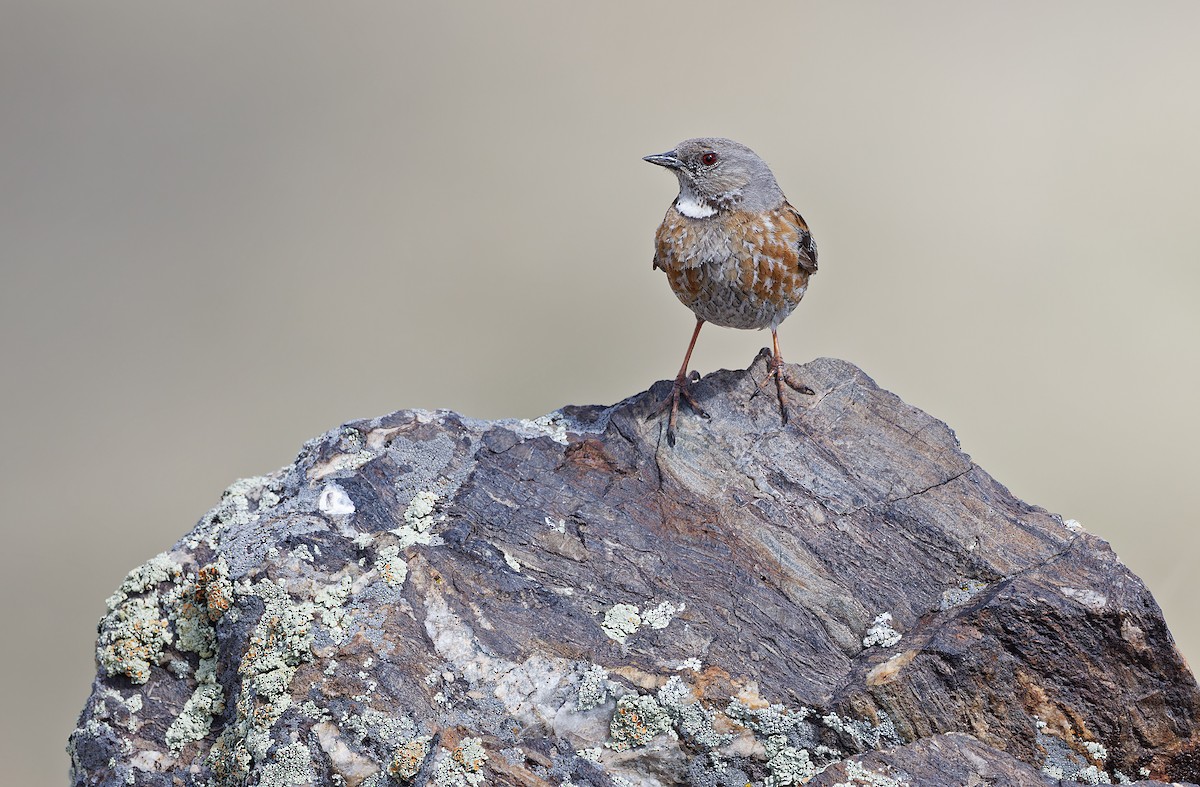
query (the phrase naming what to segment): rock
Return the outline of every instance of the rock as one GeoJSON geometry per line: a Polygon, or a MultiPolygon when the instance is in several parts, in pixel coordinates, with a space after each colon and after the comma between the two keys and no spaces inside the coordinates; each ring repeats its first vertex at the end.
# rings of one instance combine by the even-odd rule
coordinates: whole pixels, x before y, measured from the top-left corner
{"type": "Polygon", "coordinates": [[[305,445],[295,463],[271,475],[239,481],[176,547],[134,570],[113,596],[98,629],[98,678],[69,744],[74,784],[135,785],[627,785],[1041,784],[1200,779],[1200,694],[1149,592],[1098,537],[1014,497],[961,452],[949,427],[896,398],[848,363],[823,358],[792,371],[817,393],[796,397],[792,422],[783,428],[773,395],[754,393],[767,368],[762,354],[748,370],[709,374],[693,390],[713,419],[681,414],[678,445],[668,448],[654,410],[668,383],[611,407],[570,407],[535,421],[474,421],[450,412],[406,411],[347,425],[305,445]]]}

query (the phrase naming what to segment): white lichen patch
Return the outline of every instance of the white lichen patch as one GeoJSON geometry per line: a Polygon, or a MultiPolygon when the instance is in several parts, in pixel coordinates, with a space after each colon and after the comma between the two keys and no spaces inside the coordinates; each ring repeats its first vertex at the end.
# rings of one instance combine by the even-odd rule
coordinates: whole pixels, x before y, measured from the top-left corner
{"type": "Polygon", "coordinates": [[[940,609],[944,611],[963,604],[987,587],[987,583],[976,580],[964,580],[956,587],[942,592],[940,609]]]}
{"type": "Polygon", "coordinates": [[[900,778],[869,769],[857,760],[851,760],[846,763],[846,774],[849,781],[836,783],[833,787],[911,787],[910,783],[900,778]]]}
{"type": "Polygon", "coordinates": [[[601,627],[608,637],[624,645],[627,638],[637,631],[642,623],[638,607],[632,604],[618,603],[606,611],[601,627]]]}
{"type": "Polygon", "coordinates": [[[557,411],[534,419],[524,419],[520,421],[521,426],[534,433],[549,437],[556,442],[564,445],[568,445],[567,431],[560,412],[557,411]]]}
{"type": "Polygon", "coordinates": [[[347,493],[337,483],[327,483],[317,499],[317,507],[319,512],[331,518],[347,517],[354,514],[356,510],[355,504],[347,493]]]}
{"type": "Polygon", "coordinates": [[[1075,781],[1085,784],[1097,785],[1102,784],[1112,784],[1111,777],[1103,770],[1094,765],[1089,765],[1072,774],[1070,778],[1075,781]]]}
{"type": "Polygon", "coordinates": [[[692,657],[673,664],[673,670],[680,671],[690,670],[696,672],[700,672],[702,669],[702,663],[699,658],[692,657]]]}
{"type": "Polygon", "coordinates": [[[792,711],[779,704],[766,705],[765,707],[752,707],[744,698],[732,697],[725,711],[726,716],[753,731],[765,736],[784,734],[794,729],[799,724],[807,719],[811,713],[810,709],[803,707],[796,711],[792,711]]]}
{"type": "Polygon", "coordinates": [[[603,753],[603,749],[600,747],[591,747],[588,748],[577,750],[576,753],[581,758],[590,762],[599,763],[603,753]]]}
{"type": "Polygon", "coordinates": [[[889,612],[883,612],[877,616],[863,638],[862,643],[864,648],[875,646],[887,648],[896,645],[903,637],[891,626],[892,616],[889,612]]]}
{"type": "Polygon", "coordinates": [[[506,564],[515,572],[521,572],[521,564],[511,554],[504,550],[501,550],[506,564]]]}
{"type": "Polygon", "coordinates": [[[549,517],[545,517],[544,521],[548,528],[553,531],[564,535],[566,531],[566,524],[564,519],[560,519],[554,520],[549,517]]]}
{"type": "Polygon", "coordinates": [[[1070,587],[1063,587],[1059,589],[1066,597],[1070,598],[1090,610],[1095,611],[1099,611],[1103,609],[1107,603],[1107,597],[1103,594],[1091,589],[1078,589],[1070,587]]]}
{"type": "Polygon", "coordinates": [[[1083,532],[1084,528],[1081,523],[1074,519],[1064,519],[1062,522],[1063,526],[1072,532],[1076,533],[1083,532]]]}
{"type": "Polygon", "coordinates": [[[1108,753],[1106,747],[1101,743],[1093,741],[1087,741],[1083,743],[1084,748],[1088,751],[1091,758],[1098,761],[1105,761],[1108,757],[1108,753]]]}
{"type": "Polygon", "coordinates": [[[660,630],[666,628],[674,617],[686,608],[682,602],[677,605],[665,601],[641,614],[642,623],[651,628],[660,630]]]}

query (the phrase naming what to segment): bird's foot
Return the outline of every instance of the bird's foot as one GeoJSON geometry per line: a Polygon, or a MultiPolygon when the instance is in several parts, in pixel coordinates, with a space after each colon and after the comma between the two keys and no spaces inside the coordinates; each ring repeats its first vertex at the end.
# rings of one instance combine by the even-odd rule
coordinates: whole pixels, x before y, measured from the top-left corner
{"type": "Polygon", "coordinates": [[[775,385],[780,409],[782,422],[785,426],[789,421],[789,410],[785,396],[785,385],[798,393],[806,395],[815,395],[814,390],[795,379],[781,357],[773,354],[767,358],[768,372],[761,382],[757,384],[755,392],[751,396],[752,398],[762,392],[765,386],[774,378],[775,385]]]}
{"type": "Polygon", "coordinates": [[[680,376],[674,380],[671,391],[658,407],[647,416],[647,420],[654,417],[660,416],[665,412],[669,412],[667,428],[667,441],[670,446],[675,446],[675,426],[680,400],[684,401],[699,417],[706,419],[712,418],[694,399],[688,389],[688,384],[699,379],[698,373],[693,372],[692,376],[688,377],[680,376]]]}

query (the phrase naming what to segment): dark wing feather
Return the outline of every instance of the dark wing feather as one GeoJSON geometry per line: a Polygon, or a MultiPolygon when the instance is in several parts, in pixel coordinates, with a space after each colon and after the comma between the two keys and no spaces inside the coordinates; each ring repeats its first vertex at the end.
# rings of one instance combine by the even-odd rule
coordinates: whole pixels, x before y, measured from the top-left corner
{"type": "Polygon", "coordinates": [[[793,218],[800,230],[798,246],[798,264],[801,269],[811,274],[816,272],[818,268],[817,259],[818,255],[816,244],[806,222],[798,211],[787,202],[784,207],[793,218]]]}

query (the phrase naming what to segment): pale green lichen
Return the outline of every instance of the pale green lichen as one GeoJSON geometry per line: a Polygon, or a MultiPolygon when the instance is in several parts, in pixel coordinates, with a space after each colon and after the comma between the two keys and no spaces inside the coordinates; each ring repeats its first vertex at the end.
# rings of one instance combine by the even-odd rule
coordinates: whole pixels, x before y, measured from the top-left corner
{"type": "Polygon", "coordinates": [[[238,669],[241,690],[235,704],[235,718],[210,749],[208,761],[220,783],[237,784],[245,779],[253,762],[265,760],[272,742],[270,729],[292,703],[289,688],[298,666],[312,659],[312,620],[316,607],[312,602],[294,602],[283,586],[268,579],[238,588],[238,594],[258,597],[264,602],[264,611],[255,628],[238,669]]]}
{"type": "Polygon", "coordinates": [[[875,750],[897,745],[902,742],[889,715],[884,710],[876,710],[878,724],[839,716],[832,712],[820,717],[821,723],[844,738],[849,740],[858,751],[875,750]]]}
{"type": "Polygon", "coordinates": [[[408,575],[407,563],[404,559],[399,557],[400,547],[396,545],[389,545],[378,550],[375,569],[389,586],[394,587],[402,586],[408,575]]]}
{"type": "Polygon", "coordinates": [[[151,665],[159,663],[163,648],[172,643],[172,637],[163,607],[170,599],[170,589],[165,599],[159,599],[158,586],[165,582],[177,582],[182,572],[181,566],[166,553],[161,553],[130,572],[122,583],[106,602],[108,612],[100,621],[96,652],[98,661],[106,676],[124,675],[137,685],[149,681],[151,665]]]}
{"type": "Polygon", "coordinates": [[[181,566],[170,557],[168,553],[161,553],[145,563],[130,571],[120,586],[106,601],[107,608],[110,612],[131,596],[142,594],[156,587],[163,582],[176,581],[181,575],[181,566]]]}
{"type": "Polygon", "coordinates": [[[165,740],[172,752],[178,752],[189,743],[203,739],[210,733],[213,718],[223,712],[225,705],[224,693],[217,679],[216,662],[215,658],[201,659],[196,675],[198,685],[180,713],[172,722],[165,734],[165,740]]]}
{"type": "Polygon", "coordinates": [[[606,746],[616,751],[623,751],[646,744],[657,735],[670,731],[672,724],[670,715],[660,704],[656,698],[650,695],[626,695],[618,700],[609,728],[611,740],[606,746]]]}
{"type": "Polygon", "coordinates": [[[732,698],[725,712],[726,716],[757,733],[766,736],[785,734],[807,719],[812,711],[804,706],[794,712],[781,705],[775,704],[760,708],[752,708],[737,698],[732,698]]]}
{"type": "Polygon", "coordinates": [[[483,765],[488,758],[480,739],[468,737],[462,739],[459,745],[451,752],[443,749],[433,775],[433,783],[439,787],[474,787],[484,782],[483,765]]]}
{"type": "Polygon", "coordinates": [[[421,531],[426,530],[432,523],[432,514],[439,498],[437,494],[426,490],[416,494],[409,504],[404,514],[405,523],[414,530],[421,531]]]}
{"type": "Polygon", "coordinates": [[[178,752],[189,743],[203,739],[210,733],[213,717],[223,712],[225,705],[224,691],[217,679],[216,660],[217,643],[215,623],[232,609],[233,589],[228,577],[228,567],[222,557],[213,563],[200,568],[177,593],[171,606],[171,618],[176,628],[178,649],[183,652],[196,652],[200,658],[195,675],[197,685],[181,712],[168,727],[165,739],[172,751],[178,752]]]}
{"type": "Polygon", "coordinates": [[[233,589],[228,577],[228,567],[223,557],[214,562],[199,569],[178,592],[172,603],[170,616],[177,634],[177,646],[180,651],[197,653],[202,659],[212,657],[216,651],[215,623],[231,610],[233,589]]]}
{"type": "Polygon", "coordinates": [[[367,706],[361,713],[344,713],[338,722],[343,729],[354,733],[358,742],[369,740],[378,741],[385,747],[396,748],[414,739],[416,728],[414,721],[406,715],[397,715],[387,714],[367,706]]]}
{"type": "MultiPolygon", "coordinates": [[[[244,526],[256,520],[259,516],[279,504],[281,497],[269,487],[276,482],[269,475],[238,479],[225,490],[219,503],[207,513],[201,524],[209,529],[204,536],[206,542],[212,549],[217,547],[217,535],[224,530],[244,526]],[[257,495],[257,500],[252,499],[257,495]]],[[[198,539],[189,540],[189,546],[194,549],[199,543],[198,539]]]]}
{"type": "Polygon", "coordinates": [[[439,497],[436,493],[425,490],[417,493],[410,502],[404,514],[404,524],[397,528],[390,531],[398,537],[397,549],[403,550],[415,544],[430,544],[432,540],[432,534],[430,530],[434,520],[433,516],[439,497]]]}
{"type": "Polygon", "coordinates": [[[599,665],[591,665],[582,673],[577,690],[576,708],[581,711],[587,711],[605,703],[608,699],[608,671],[599,665]]]}
{"type": "Polygon", "coordinates": [[[335,644],[343,644],[348,634],[348,628],[352,619],[352,615],[345,605],[352,593],[352,581],[349,575],[345,575],[337,582],[324,587],[315,594],[314,603],[319,613],[321,622],[327,627],[330,637],[335,644]]]}
{"type": "Polygon", "coordinates": [[[313,784],[316,780],[316,774],[309,749],[302,742],[295,742],[276,750],[272,759],[262,766],[259,787],[283,787],[294,784],[313,784]]]}
{"type": "Polygon", "coordinates": [[[812,762],[808,751],[789,745],[787,735],[775,735],[768,738],[765,748],[768,759],[766,764],[769,774],[764,783],[765,787],[783,787],[786,785],[803,784],[820,770],[812,762]]]}
{"type": "Polygon", "coordinates": [[[691,689],[677,676],[672,676],[657,694],[658,702],[667,712],[676,728],[685,739],[702,749],[711,751],[732,741],[732,736],[717,733],[714,726],[711,712],[695,698],[691,689]]]}
{"type": "Polygon", "coordinates": [[[608,637],[622,644],[626,643],[626,638],[636,632],[642,623],[637,605],[618,603],[608,610],[605,614],[601,627],[608,637]]]}

